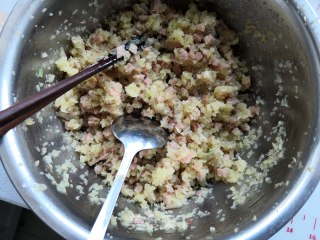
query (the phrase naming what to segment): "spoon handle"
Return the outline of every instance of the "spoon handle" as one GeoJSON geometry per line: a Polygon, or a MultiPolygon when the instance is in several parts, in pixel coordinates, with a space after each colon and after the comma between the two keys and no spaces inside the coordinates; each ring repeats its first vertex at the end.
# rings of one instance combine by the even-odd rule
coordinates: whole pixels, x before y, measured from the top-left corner
{"type": "Polygon", "coordinates": [[[133,158],[138,151],[136,149],[126,148],[121,164],[117,173],[115,179],[104,203],[94,224],[89,236],[86,240],[103,240],[107,229],[116,203],[122,187],[130,166],[133,158]]]}

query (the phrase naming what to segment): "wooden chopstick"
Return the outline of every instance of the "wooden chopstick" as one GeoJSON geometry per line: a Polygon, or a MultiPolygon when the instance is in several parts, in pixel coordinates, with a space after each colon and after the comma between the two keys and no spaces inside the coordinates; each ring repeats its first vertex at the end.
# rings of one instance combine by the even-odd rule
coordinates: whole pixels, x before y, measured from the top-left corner
{"type": "Polygon", "coordinates": [[[32,115],[37,112],[62,95],[83,81],[87,79],[109,67],[114,65],[117,61],[123,60],[123,57],[119,58],[115,55],[110,56],[101,60],[95,64],[72,76],[64,80],[59,82],[53,86],[47,88],[42,91],[35,94],[27,98],[0,112],[0,138],[8,131],[19,124],[32,115]]]}

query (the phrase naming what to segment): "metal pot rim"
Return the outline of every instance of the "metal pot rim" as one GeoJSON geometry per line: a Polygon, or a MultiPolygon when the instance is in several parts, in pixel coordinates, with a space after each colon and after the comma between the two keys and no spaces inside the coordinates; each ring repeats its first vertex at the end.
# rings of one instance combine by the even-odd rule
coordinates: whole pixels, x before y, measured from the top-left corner
{"type": "MultiPolygon", "coordinates": [[[[81,239],[87,235],[87,230],[82,226],[77,225],[65,216],[62,211],[57,210],[55,206],[50,203],[43,205],[43,200],[50,201],[50,199],[46,199],[39,195],[33,193],[22,184],[22,178],[15,176],[18,167],[20,172],[24,171],[21,159],[25,158],[14,150],[18,148],[19,140],[15,131],[11,131],[0,140],[0,153],[4,166],[14,185],[21,196],[32,210],[43,220],[60,234],[68,239],[81,239]]],[[[264,216],[259,217],[256,223],[242,231],[234,234],[233,239],[259,239],[259,236],[269,237],[281,228],[303,205],[309,197],[315,188],[320,178],[316,171],[310,172],[305,169],[288,195],[274,207],[273,211],[264,216]]],[[[23,32],[26,22],[37,7],[35,2],[31,0],[18,0],[18,1],[13,11],[10,15],[1,35],[0,42],[0,55],[7,57],[0,59],[0,74],[2,81],[0,84],[0,109],[4,109],[13,103],[10,86],[9,82],[13,81],[14,76],[12,72],[17,63],[14,58],[15,54],[21,47],[22,40],[13,36],[12,29],[16,29],[16,32],[23,32]]],[[[314,51],[313,56],[314,61],[319,63],[320,55],[320,34],[315,34],[320,31],[320,21],[314,10],[310,5],[305,5],[307,1],[301,0],[295,0],[287,4],[290,5],[297,24],[303,25],[305,20],[309,23],[305,27],[305,37],[314,51]],[[301,9],[296,6],[305,6],[301,9]],[[296,12],[300,12],[304,15],[299,14],[296,12]]],[[[313,143],[308,162],[308,166],[315,169],[320,167],[320,148],[318,137],[313,143]]],[[[314,136],[320,136],[320,115],[318,110],[314,112],[317,120],[314,136]]],[[[24,177],[28,178],[32,177],[26,172],[24,177]]]]}

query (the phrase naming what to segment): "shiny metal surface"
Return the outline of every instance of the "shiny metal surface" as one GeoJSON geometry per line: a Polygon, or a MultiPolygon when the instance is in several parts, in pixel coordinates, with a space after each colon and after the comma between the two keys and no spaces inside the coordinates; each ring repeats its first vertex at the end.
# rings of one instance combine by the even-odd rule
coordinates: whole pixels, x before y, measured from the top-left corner
{"type": "MultiPolygon", "coordinates": [[[[304,23],[304,18],[313,13],[297,7],[298,3],[307,7],[307,1],[257,0],[198,0],[199,5],[208,10],[213,10],[241,35],[239,55],[247,61],[255,87],[266,103],[260,111],[265,114],[257,121],[258,125],[267,120],[271,125],[262,127],[263,135],[269,135],[270,127],[283,118],[286,124],[287,134],[285,159],[271,171],[270,175],[274,182],[288,182],[288,186],[275,189],[273,184],[265,184],[246,204],[235,209],[230,209],[231,202],[227,198],[227,186],[218,183],[214,188],[215,198],[206,200],[198,207],[203,211],[207,210],[213,213],[209,216],[194,220],[195,229],[180,233],[165,233],[159,230],[152,236],[139,232],[134,232],[122,227],[109,231],[115,239],[154,239],[158,237],[165,239],[184,239],[192,234],[192,239],[266,239],[283,226],[305,202],[318,182],[320,176],[317,172],[320,166],[319,129],[319,98],[320,94],[319,81],[319,40],[315,36],[313,31],[314,27],[304,23]],[[274,82],[277,72],[284,81],[284,93],[288,95],[289,108],[281,109],[282,116],[270,114],[274,106],[275,97],[278,87],[274,82]],[[257,30],[256,34],[243,32],[249,20],[257,30]],[[295,66],[292,70],[285,69],[275,70],[282,63],[289,61],[295,66]],[[287,168],[293,157],[302,163],[303,167],[287,168]],[[217,215],[218,209],[223,209],[226,220],[222,223],[217,215]],[[266,70],[261,74],[251,68],[259,64],[266,70]],[[209,232],[209,226],[215,226],[216,233],[209,232]],[[257,221],[251,221],[255,214],[257,221]],[[294,91],[297,84],[299,92],[294,91]],[[240,231],[234,232],[236,226],[240,231]]],[[[56,71],[51,66],[59,48],[68,46],[70,35],[85,34],[98,27],[96,20],[101,23],[113,11],[118,11],[129,6],[132,1],[101,0],[96,2],[98,8],[88,7],[91,1],[61,0],[46,0],[42,1],[20,0],[10,17],[2,33],[0,43],[0,109],[4,109],[14,102],[13,93],[19,100],[35,92],[35,85],[41,80],[34,75],[42,67],[47,73],[56,71]],[[47,52],[52,59],[41,59],[41,52],[47,52]]],[[[85,239],[93,223],[100,206],[91,205],[86,197],[75,202],[76,192],[72,190],[67,190],[67,195],[59,193],[42,172],[46,172],[46,166],[41,161],[39,167],[34,167],[34,162],[42,158],[34,147],[40,146],[45,142],[55,142],[55,148],[64,145],[61,135],[49,129],[63,128],[57,118],[49,118],[55,114],[49,106],[43,113],[44,119],[42,124],[37,123],[26,131],[19,127],[9,132],[0,142],[0,154],[5,167],[18,191],[29,206],[46,223],[67,239],[85,239]],[[49,188],[44,192],[34,191],[34,183],[45,183],[49,188]]],[[[89,169],[89,182],[102,183],[89,168],[85,168],[69,176],[75,186],[80,182],[79,175],[89,169]]],[[[270,144],[262,139],[250,161],[255,162],[259,155],[266,152],[270,144]]],[[[139,208],[120,199],[116,211],[128,207],[138,212],[139,208]]],[[[54,161],[57,165],[66,159],[76,157],[71,150],[54,161]]],[[[174,7],[186,8],[186,0],[167,1],[174,7]]],[[[176,211],[190,211],[196,204],[191,204],[176,211]]]]}
{"type": "Polygon", "coordinates": [[[126,148],[130,148],[136,153],[142,150],[152,149],[157,148],[163,147],[167,143],[168,137],[168,133],[164,129],[160,127],[159,123],[150,120],[145,118],[141,118],[129,115],[128,116],[124,116],[117,118],[114,122],[112,126],[112,131],[115,136],[121,141],[126,148]]]}
{"type": "Polygon", "coordinates": [[[113,134],[121,141],[125,148],[124,155],[118,171],[117,172],[115,179],[109,191],[106,199],[101,209],[88,238],[88,240],[103,240],[107,229],[115,206],[125,179],[130,167],[132,160],[137,153],[142,150],[153,149],[163,147],[167,142],[168,134],[164,129],[160,127],[158,123],[145,118],[141,118],[128,115],[117,118],[113,123],[112,128],[113,134]]]}

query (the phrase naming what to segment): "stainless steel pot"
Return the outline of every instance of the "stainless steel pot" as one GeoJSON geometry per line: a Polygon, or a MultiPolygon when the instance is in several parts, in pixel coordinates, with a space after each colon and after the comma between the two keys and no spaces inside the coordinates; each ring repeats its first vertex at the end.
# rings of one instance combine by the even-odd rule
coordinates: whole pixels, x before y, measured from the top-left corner
{"type": "MultiPolygon", "coordinates": [[[[243,205],[235,209],[230,209],[230,202],[227,198],[227,186],[219,184],[214,187],[214,199],[205,200],[198,208],[213,212],[208,216],[194,221],[195,229],[180,233],[155,232],[153,236],[144,233],[131,231],[122,227],[109,231],[115,239],[152,239],[159,237],[166,239],[184,239],[187,235],[194,239],[266,239],[276,232],[293,216],[309,197],[319,180],[320,155],[319,140],[320,123],[319,100],[320,93],[319,82],[319,40],[314,34],[320,23],[315,20],[311,25],[304,22],[316,17],[307,1],[257,0],[200,0],[196,2],[205,10],[213,10],[233,28],[241,34],[240,56],[247,61],[256,89],[265,101],[262,111],[264,113],[256,124],[263,125],[263,135],[270,133],[270,127],[282,119],[286,122],[287,136],[285,158],[269,173],[273,183],[284,182],[285,186],[275,189],[273,184],[265,184],[243,205]],[[283,79],[284,93],[288,95],[288,108],[282,107],[279,114],[270,114],[275,105],[276,94],[278,86],[274,81],[277,73],[283,79]],[[223,209],[226,220],[222,223],[216,213],[219,209],[223,209]],[[303,165],[293,164],[292,168],[287,167],[295,157],[303,165]],[[256,65],[264,66],[263,73],[253,70],[256,65]],[[210,233],[210,226],[215,226],[216,232],[210,233]],[[253,216],[257,216],[257,221],[252,221],[253,216]],[[292,69],[283,64],[288,62],[292,69]],[[261,124],[267,120],[269,124],[261,124]]],[[[114,11],[118,11],[132,5],[132,0],[99,0],[92,4],[88,1],[68,0],[47,0],[43,1],[19,0],[2,33],[0,41],[0,109],[4,109],[14,102],[14,98],[21,99],[35,92],[40,78],[35,77],[37,71],[42,67],[46,73],[54,72],[53,61],[60,47],[67,47],[70,36],[76,34],[85,34],[91,31],[114,11]],[[43,52],[47,53],[51,58],[40,58],[43,52]]],[[[59,193],[44,174],[47,166],[41,161],[38,167],[34,166],[35,161],[43,159],[35,147],[47,142],[49,152],[53,147],[49,144],[54,141],[54,149],[64,144],[61,135],[56,129],[62,130],[60,122],[54,117],[54,112],[49,106],[42,112],[43,122],[37,123],[26,131],[21,125],[0,140],[0,152],[3,163],[15,187],[29,206],[40,218],[61,235],[68,239],[85,239],[97,213],[99,207],[91,204],[85,196],[76,201],[77,192],[69,188],[67,195],[59,193]],[[44,192],[38,191],[36,183],[45,183],[48,189],[44,192]]],[[[262,138],[250,161],[255,162],[260,154],[266,152],[270,144],[262,138]]],[[[54,160],[57,165],[70,158],[78,167],[76,155],[70,149],[54,160]]],[[[75,174],[69,174],[74,186],[81,182],[79,175],[89,169],[84,168],[75,174]]],[[[176,8],[186,8],[186,0],[177,0],[169,3],[176,8]]],[[[90,170],[88,182],[102,182],[90,170]]],[[[129,204],[120,199],[118,209],[122,209],[129,204]]],[[[196,205],[191,205],[178,210],[188,212],[196,205]]],[[[138,211],[134,205],[129,206],[138,211]]]]}

